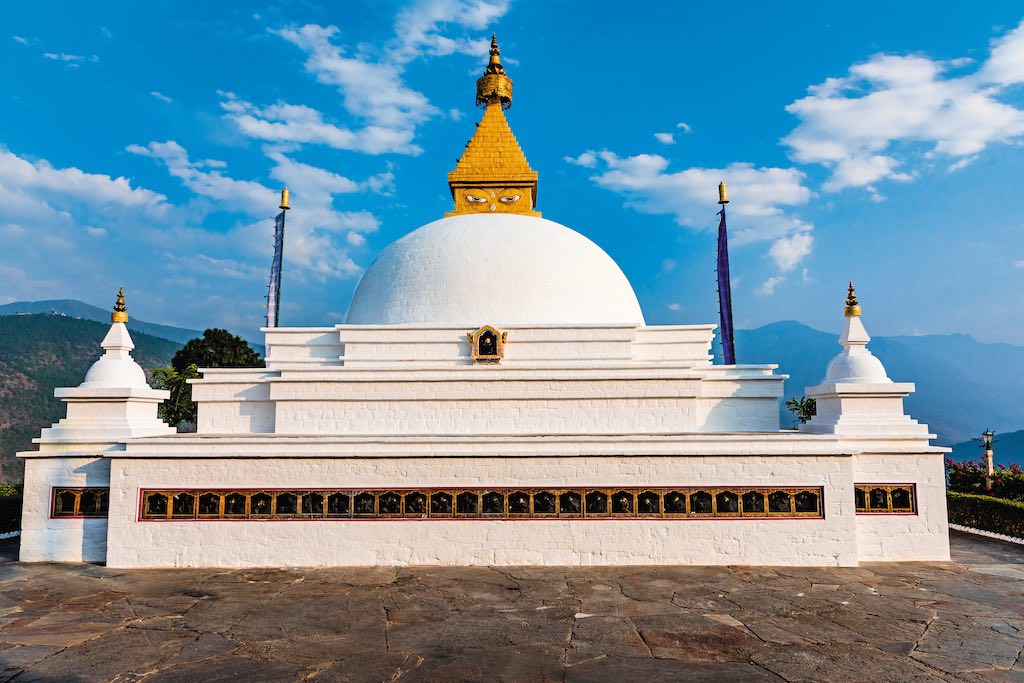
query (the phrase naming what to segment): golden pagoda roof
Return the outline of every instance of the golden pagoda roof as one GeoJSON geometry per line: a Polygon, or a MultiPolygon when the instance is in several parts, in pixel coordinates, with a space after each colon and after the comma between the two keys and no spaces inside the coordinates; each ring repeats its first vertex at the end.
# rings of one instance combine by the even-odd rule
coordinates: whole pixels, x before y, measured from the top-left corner
{"type": "Polygon", "coordinates": [[[456,167],[449,175],[449,183],[498,184],[536,184],[539,175],[530,166],[504,115],[500,102],[493,102],[487,106],[483,116],[456,167]]]}
{"type": "Polygon", "coordinates": [[[492,211],[539,216],[533,209],[536,203],[538,175],[530,166],[505,117],[504,110],[511,106],[512,81],[504,71],[496,38],[492,37],[490,60],[483,75],[477,83],[476,102],[486,109],[454,170],[448,174],[449,185],[456,204],[454,211],[446,215],[492,211]],[[478,196],[463,197],[459,190],[487,190],[478,196]]]}

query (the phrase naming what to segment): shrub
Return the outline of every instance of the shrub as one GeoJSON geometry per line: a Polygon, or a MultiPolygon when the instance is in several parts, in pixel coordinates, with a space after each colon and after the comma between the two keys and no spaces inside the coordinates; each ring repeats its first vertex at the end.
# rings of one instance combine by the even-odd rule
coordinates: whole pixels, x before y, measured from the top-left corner
{"type": "Polygon", "coordinates": [[[947,495],[949,522],[956,524],[1024,539],[1024,503],[988,496],[950,492],[947,495]]]}
{"type": "Polygon", "coordinates": [[[22,502],[23,498],[22,484],[8,484],[0,486],[0,533],[20,530],[21,526],[22,502]]]}
{"type": "Polygon", "coordinates": [[[994,468],[993,485],[990,491],[985,490],[986,465],[983,459],[961,462],[956,462],[946,458],[946,468],[949,490],[954,492],[983,494],[1018,501],[1024,501],[1024,471],[1019,465],[1013,464],[1008,467],[998,465],[994,468]]]}

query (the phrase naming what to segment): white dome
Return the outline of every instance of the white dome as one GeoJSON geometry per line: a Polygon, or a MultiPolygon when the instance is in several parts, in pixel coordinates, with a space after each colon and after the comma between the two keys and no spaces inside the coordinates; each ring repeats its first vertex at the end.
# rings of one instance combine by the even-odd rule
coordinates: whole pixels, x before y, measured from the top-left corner
{"type": "Polygon", "coordinates": [[[355,291],[347,318],[347,324],[412,324],[463,325],[627,324],[643,325],[643,315],[631,285],[617,264],[598,246],[580,234],[560,224],[540,218],[511,214],[470,214],[445,218],[425,225],[388,246],[369,267],[355,291]]]}

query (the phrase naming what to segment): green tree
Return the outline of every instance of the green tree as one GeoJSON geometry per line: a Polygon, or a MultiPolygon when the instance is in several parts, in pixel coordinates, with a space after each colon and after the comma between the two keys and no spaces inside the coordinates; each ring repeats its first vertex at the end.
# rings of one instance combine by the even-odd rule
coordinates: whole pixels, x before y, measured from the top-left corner
{"type": "Polygon", "coordinates": [[[785,404],[788,410],[793,414],[800,424],[808,422],[816,413],[816,399],[802,396],[800,398],[792,397],[787,400],[785,404]]]}
{"type": "Polygon", "coordinates": [[[185,423],[195,423],[197,419],[197,404],[191,400],[191,387],[186,380],[200,377],[196,364],[190,364],[180,373],[173,367],[165,367],[153,369],[153,388],[171,391],[170,398],[163,402],[158,409],[159,417],[171,425],[177,427],[185,423]]]}
{"type": "Polygon", "coordinates": [[[197,422],[197,405],[192,400],[191,386],[187,380],[200,377],[199,368],[242,367],[262,367],[262,359],[245,340],[223,329],[211,328],[205,330],[202,337],[190,340],[173,356],[170,367],[156,368],[153,372],[153,387],[171,391],[171,397],[162,404],[159,410],[160,417],[173,426],[181,428],[184,424],[197,422]]]}
{"type": "Polygon", "coordinates": [[[177,372],[182,373],[191,365],[201,368],[235,367],[233,368],[258,367],[262,366],[262,359],[249,345],[245,340],[223,329],[211,328],[205,330],[202,337],[188,341],[172,358],[171,365],[177,372]]]}

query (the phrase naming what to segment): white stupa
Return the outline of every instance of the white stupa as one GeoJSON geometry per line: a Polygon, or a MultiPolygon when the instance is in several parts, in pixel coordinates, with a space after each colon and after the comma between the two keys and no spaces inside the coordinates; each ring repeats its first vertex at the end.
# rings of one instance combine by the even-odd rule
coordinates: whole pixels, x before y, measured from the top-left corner
{"type": "Polygon", "coordinates": [[[125,320],[116,319],[83,386],[57,392],[68,404],[68,418],[42,434],[39,451],[27,452],[22,560],[102,561],[116,566],[734,564],[850,566],[866,560],[948,560],[942,449],[930,446],[927,428],[904,415],[902,400],[914,386],[892,381],[870,351],[856,300],[848,304],[842,351],[808,394],[817,400],[818,414],[798,430],[780,429],[779,408],[785,377],[772,365],[715,365],[711,360],[714,325],[647,326],[631,284],[611,257],[580,232],[542,218],[536,210],[538,182],[504,116],[513,92],[495,40],[476,97],[485,112],[449,180],[454,210],[388,246],[362,276],[344,323],[314,328],[265,328],[266,367],[205,369],[191,387],[199,409],[196,434],[178,434],[155,419],[156,403],[168,394],[151,390],[133,360],[125,320]]]}

